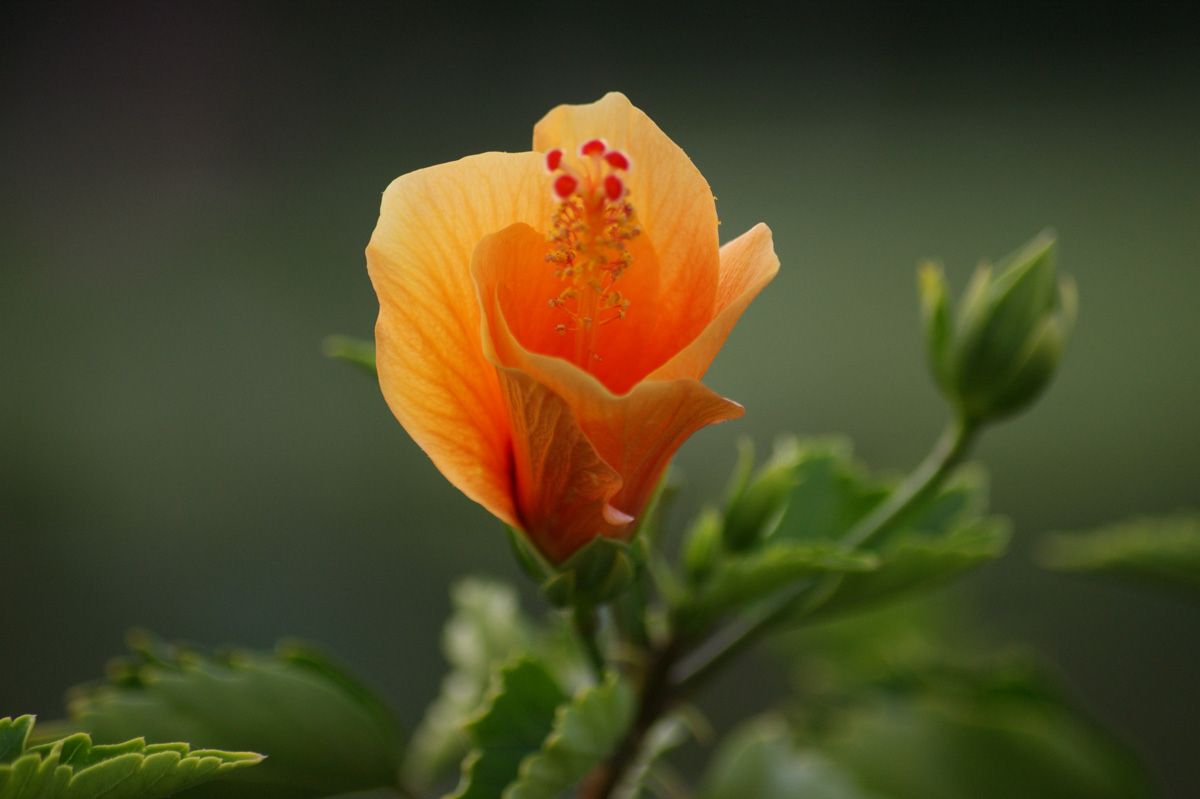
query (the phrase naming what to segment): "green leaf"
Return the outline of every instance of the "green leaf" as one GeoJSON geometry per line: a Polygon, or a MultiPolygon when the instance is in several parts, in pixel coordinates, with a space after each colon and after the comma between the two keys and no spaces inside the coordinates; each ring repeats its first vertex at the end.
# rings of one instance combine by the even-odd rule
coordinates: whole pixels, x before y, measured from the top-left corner
{"type": "Polygon", "coordinates": [[[1135,799],[1148,795],[1146,776],[1128,750],[1081,713],[1030,653],[1010,647],[998,650],[980,635],[979,625],[957,600],[953,604],[909,603],[803,631],[795,637],[797,699],[794,716],[801,735],[866,789],[893,799],[1011,799],[1015,797],[1053,797],[1057,799],[1135,799]]]}
{"type": "MultiPolygon", "coordinates": [[[[722,518],[711,510],[701,516],[684,543],[684,560],[688,568],[689,590],[668,597],[675,620],[685,631],[698,631],[726,612],[772,598],[794,585],[796,598],[786,618],[796,621],[813,616],[826,616],[889,601],[918,589],[935,586],[1002,554],[1008,539],[1007,525],[1000,519],[982,517],[986,501],[986,482],[980,469],[963,466],[938,490],[897,517],[867,547],[848,551],[842,542],[855,525],[888,499],[894,484],[873,477],[852,458],[850,445],[840,438],[790,442],[760,474],[770,476],[770,486],[792,485],[782,518],[765,525],[764,540],[745,552],[732,552],[718,539],[722,518]]],[[[737,478],[743,496],[754,480],[737,478]]]]}
{"type": "Polygon", "coordinates": [[[906,698],[882,698],[868,706],[846,713],[826,740],[822,750],[868,788],[896,799],[1009,799],[1020,796],[1043,796],[1058,799],[1134,799],[1151,795],[1146,780],[1128,752],[1080,715],[1033,685],[996,686],[985,683],[964,694],[929,692],[906,698]]]}
{"type": "Polygon", "coordinates": [[[456,584],[451,591],[454,611],[446,625],[442,640],[443,648],[451,669],[443,680],[440,693],[413,734],[404,764],[404,772],[409,781],[420,787],[427,786],[460,760],[470,747],[465,724],[482,708],[494,669],[531,645],[534,637],[531,626],[521,613],[515,591],[506,584],[468,578],[456,584]]]}
{"type": "Polygon", "coordinates": [[[373,342],[341,335],[330,335],[324,339],[322,347],[324,354],[328,357],[344,361],[373,376],[377,374],[375,346],[373,342]]]}
{"type": "Polygon", "coordinates": [[[498,672],[483,711],[469,723],[467,729],[473,748],[463,761],[460,783],[450,799],[496,799],[517,777],[524,758],[538,751],[552,730],[558,707],[568,699],[545,666],[536,660],[526,657],[512,662],[498,672]]]}
{"type": "Polygon", "coordinates": [[[263,756],[248,752],[231,752],[209,749],[193,749],[186,743],[147,744],[141,737],[114,745],[94,745],[89,735],[79,733],[45,744],[29,747],[27,741],[34,722],[30,715],[14,719],[0,718],[0,799],[156,799],[173,795],[207,782],[224,778],[263,761],[263,756]]]}
{"type": "Polygon", "coordinates": [[[888,496],[890,489],[887,485],[871,479],[862,467],[853,460],[851,446],[847,440],[834,438],[805,441],[799,444],[800,453],[796,469],[796,482],[787,509],[772,539],[814,542],[835,542],[888,496]]]}
{"type": "Polygon", "coordinates": [[[215,658],[140,636],[131,639],[132,657],[112,665],[109,682],[75,689],[68,706],[76,725],[99,741],[116,742],[140,734],[153,741],[185,740],[201,745],[260,751],[270,758],[262,767],[234,775],[217,789],[204,789],[188,796],[254,797],[314,797],[397,784],[402,735],[387,709],[363,685],[315,651],[296,645],[281,646],[274,655],[238,652],[215,658]]]}
{"type": "MultiPolygon", "coordinates": [[[[1009,538],[1008,526],[1002,519],[981,516],[986,505],[987,482],[981,469],[960,467],[935,494],[902,514],[878,539],[856,555],[874,559],[875,568],[846,568],[836,584],[823,585],[826,593],[821,601],[799,603],[793,618],[824,617],[890,601],[917,590],[935,587],[1002,554],[1009,538]]],[[[842,440],[818,440],[801,444],[802,455],[797,466],[797,483],[787,511],[771,541],[779,540],[835,544],[889,495],[892,484],[872,477],[852,457],[850,446],[842,440]]]]}
{"type": "Polygon", "coordinates": [[[866,793],[859,789],[851,777],[818,753],[798,751],[782,718],[769,716],[751,722],[729,736],[718,752],[704,781],[701,799],[872,799],[875,795],[866,793]]]}
{"type": "Polygon", "coordinates": [[[632,688],[616,673],[611,671],[601,683],[581,690],[569,703],[558,707],[550,734],[538,751],[525,757],[519,765],[517,779],[503,792],[503,799],[553,799],[582,779],[589,771],[608,757],[621,739],[633,718],[636,700],[632,688]]]}
{"type": "Polygon", "coordinates": [[[1155,518],[1139,518],[1112,525],[1089,533],[1056,534],[1048,537],[1038,551],[1038,561],[1043,567],[1057,571],[1111,575],[1145,584],[1184,590],[1194,595],[1200,590],[1200,513],[1192,511],[1155,518]]]}
{"type": "Polygon", "coordinates": [[[34,716],[26,715],[14,719],[9,717],[0,718],[0,764],[8,763],[23,753],[34,724],[34,716]]]}
{"type": "Polygon", "coordinates": [[[925,590],[938,586],[999,556],[1005,551],[1010,535],[1008,523],[996,517],[966,521],[942,535],[932,537],[920,532],[908,532],[895,536],[877,551],[878,563],[877,568],[865,573],[846,573],[826,599],[810,611],[806,611],[809,618],[823,618],[843,612],[863,609],[900,598],[918,590],[925,590]]]}
{"type": "Polygon", "coordinates": [[[848,572],[868,572],[879,565],[879,559],[872,554],[849,552],[830,544],[798,544],[782,543],[743,555],[727,554],[716,563],[713,572],[695,592],[687,596],[675,611],[677,622],[685,629],[699,630],[722,614],[761,599],[797,581],[818,575],[848,572]]]}

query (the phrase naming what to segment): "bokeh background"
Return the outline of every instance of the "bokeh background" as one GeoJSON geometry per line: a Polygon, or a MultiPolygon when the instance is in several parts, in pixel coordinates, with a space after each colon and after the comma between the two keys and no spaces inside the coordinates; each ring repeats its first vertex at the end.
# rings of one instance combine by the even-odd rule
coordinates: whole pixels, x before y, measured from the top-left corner
{"type": "MultiPolygon", "coordinates": [[[[1083,315],[1057,383],[1032,413],[992,431],[978,452],[993,474],[993,501],[1019,532],[1010,554],[957,589],[1001,639],[1028,640],[1056,664],[1076,697],[1140,753],[1171,796],[1195,796],[1200,610],[1182,600],[1038,572],[1028,552],[1041,532],[1198,504],[1200,444],[1200,24],[1188,4],[791,4],[774,8],[626,7],[560,3],[485,10],[401,3],[285,3],[8,4],[0,31],[0,713],[62,714],[62,688],[96,676],[131,624],[206,644],[268,645],[283,634],[323,643],[377,686],[412,723],[436,688],[441,662],[437,642],[448,582],[465,571],[516,577],[498,524],[454,492],[392,419],[371,380],[319,354],[325,333],[371,334],[375,305],[362,258],[385,184],[403,172],[488,149],[526,149],[532,123],[551,107],[622,89],[687,150],[715,188],[726,240],[761,219],[773,226],[784,270],[740,326],[709,376],[712,385],[748,406],[746,420],[702,433],[678,457],[695,503],[721,489],[739,435],[766,446],[778,432],[847,433],[870,464],[900,470],[919,459],[944,415],[922,365],[913,271],[921,256],[940,256],[958,288],[980,256],[1001,256],[1047,225],[1061,233],[1061,267],[1080,283],[1083,315]]],[[[753,712],[784,682],[761,656],[713,688],[708,703],[722,720],[753,712]]]]}

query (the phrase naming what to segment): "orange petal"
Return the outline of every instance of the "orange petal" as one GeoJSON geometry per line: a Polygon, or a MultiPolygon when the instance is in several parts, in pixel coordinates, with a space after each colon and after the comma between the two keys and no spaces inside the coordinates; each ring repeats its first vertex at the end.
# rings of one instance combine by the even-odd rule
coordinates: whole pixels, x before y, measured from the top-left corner
{"type": "Polygon", "coordinates": [[[498,374],[512,423],[513,469],[519,524],[543,554],[554,562],[561,562],[598,534],[617,535],[624,527],[620,514],[614,513],[609,502],[621,487],[621,478],[599,455],[580,429],[570,409],[561,397],[518,369],[499,367],[498,374]]]}
{"type": "Polygon", "coordinates": [[[472,268],[484,314],[484,349],[498,367],[526,375],[563,400],[600,458],[618,473],[623,482],[620,491],[611,498],[611,505],[627,515],[639,516],[671,458],[686,439],[704,426],[742,416],[743,407],[712,392],[696,380],[686,379],[638,383],[628,394],[617,396],[594,377],[564,359],[528,352],[513,334],[503,309],[501,298],[506,289],[539,263],[535,259],[544,246],[538,232],[520,223],[482,240],[475,252],[472,268]]]}
{"type": "Polygon", "coordinates": [[[378,223],[367,249],[368,270],[381,306],[376,328],[377,362],[382,392],[396,417],[452,484],[506,522],[518,523],[510,485],[508,416],[494,368],[484,355],[480,339],[480,312],[470,272],[471,252],[482,237],[519,221],[543,225],[551,211],[538,155],[487,153],[410,173],[393,181],[384,194],[378,223]]]}
{"type": "MultiPolygon", "coordinates": [[[[656,298],[649,309],[632,306],[630,314],[651,313],[650,322],[638,330],[643,345],[636,357],[643,362],[627,364],[627,370],[637,380],[661,364],[700,333],[713,317],[719,266],[716,204],[710,187],[688,156],[647,116],[620,93],[609,93],[597,102],[585,105],[562,105],[549,112],[534,128],[534,150],[546,151],[557,147],[574,154],[582,143],[597,137],[604,139],[609,147],[621,151],[633,161],[625,182],[639,222],[656,255],[660,271],[656,298]]],[[[630,277],[639,269],[636,259],[630,277]]]]}
{"type": "Polygon", "coordinates": [[[650,380],[671,380],[681,378],[701,379],[740,317],[759,292],[776,276],[780,262],[774,250],[771,231],[765,224],[760,223],[736,239],[723,246],[720,251],[720,280],[718,285],[715,317],[697,338],[649,376],[650,380]]]}

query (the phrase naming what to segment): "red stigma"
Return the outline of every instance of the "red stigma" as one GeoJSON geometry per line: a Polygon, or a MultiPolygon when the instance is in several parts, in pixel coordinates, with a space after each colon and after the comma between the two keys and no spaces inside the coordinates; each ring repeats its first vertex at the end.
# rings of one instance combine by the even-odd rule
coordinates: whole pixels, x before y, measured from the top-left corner
{"type": "Polygon", "coordinates": [[[588,141],[581,145],[580,150],[581,155],[586,156],[600,156],[604,154],[607,149],[605,142],[601,139],[597,138],[588,141]]]}
{"type": "Polygon", "coordinates": [[[578,179],[571,175],[564,174],[555,179],[553,186],[554,193],[561,199],[565,199],[574,193],[578,185],[578,179]]]}
{"type": "Polygon", "coordinates": [[[622,152],[615,150],[607,152],[604,156],[604,160],[613,168],[621,170],[628,170],[630,166],[628,158],[622,152]]]}
{"type": "Polygon", "coordinates": [[[623,196],[625,188],[623,183],[619,177],[609,174],[604,180],[604,187],[605,193],[609,200],[614,202],[618,200],[623,196]]]}
{"type": "Polygon", "coordinates": [[[545,158],[545,164],[548,171],[553,172],[558,169],[562,161],[564,155],[562,149],[556,148],[547,152],[545,158]]]}

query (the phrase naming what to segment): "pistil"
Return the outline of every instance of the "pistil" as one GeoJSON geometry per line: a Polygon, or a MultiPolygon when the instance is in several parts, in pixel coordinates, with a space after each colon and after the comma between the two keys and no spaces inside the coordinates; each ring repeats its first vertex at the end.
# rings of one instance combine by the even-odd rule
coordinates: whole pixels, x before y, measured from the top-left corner
{"type": "Polygon", "coordinates": [[[563,313],[564,321],[556,324],[555,329],[560,335],[575,334],[573,362],[588,372],[600,358],[596,350],[596,337],[600,328],[622,319],[627,315],[631,302],[613,286],[633,262],[627,244],[639,234],[623,176],[631,167],[629,158],[621,151],[609,149],[603,140],[593,139],[581,145],[576,169],[568,164],[561,148],[546,153],[546,168],[553,178],[552,191],[558,206],[551,220],[548,239],[553,246],[546,258],[566,287],[548,303],[563,313]]]}

